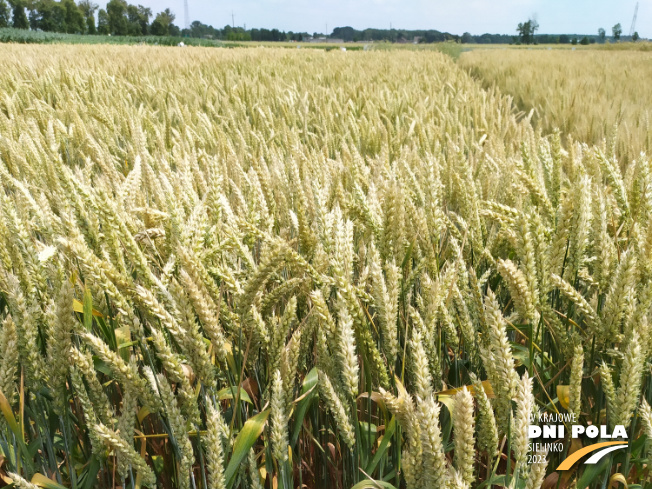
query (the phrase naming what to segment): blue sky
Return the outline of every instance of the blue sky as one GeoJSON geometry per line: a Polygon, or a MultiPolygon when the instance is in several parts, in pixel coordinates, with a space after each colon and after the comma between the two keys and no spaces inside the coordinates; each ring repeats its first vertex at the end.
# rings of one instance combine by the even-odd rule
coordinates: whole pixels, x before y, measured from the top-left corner
{"type": "MultiPolygon", "coordinates": [[[[628,34],[633,16],[636,0],[388,0],[270,0],[264,1],[242,0],[189,0],[190,21],[197,20],[220,27],[231,23],[231,11],[235,16],[235,24],[239,26],[277,28],[284,30],[319,32],[347,25],[360,29],[368,27],[389,28],[390,24],[395,28],[418,29],[430,28],[460,34],[467,31],[477,35],[487,32],[513,34],[517,24],[535,14],[540,24],[540,33],[570,33],[593,34],[602,26],[610,35],[612,26],[618,22],[622,25],[624,34],[628,34]]],[[[183,0],[130,0],[130,3],[143,4],[156,12],[168,7],[177,15],[177,25],[183,26],[183,0]]],[[[652,0],[641,0],[636,29],[642,37],[652,37],[652,0]]]]}

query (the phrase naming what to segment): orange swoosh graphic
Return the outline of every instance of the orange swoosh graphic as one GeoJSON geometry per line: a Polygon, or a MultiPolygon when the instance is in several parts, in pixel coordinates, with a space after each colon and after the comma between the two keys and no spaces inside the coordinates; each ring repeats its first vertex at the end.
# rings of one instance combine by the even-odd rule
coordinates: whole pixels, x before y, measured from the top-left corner
{"type": "Polygon", "coordinates": [[[579,459],[588,454],[601,448],[614,445],[626,445],[628,442],[616,441],[614,442],[604,442],[590,445],[579,450],[575,452],[564,460],[557,468],[556,470],[569,470],[579,459]]]}

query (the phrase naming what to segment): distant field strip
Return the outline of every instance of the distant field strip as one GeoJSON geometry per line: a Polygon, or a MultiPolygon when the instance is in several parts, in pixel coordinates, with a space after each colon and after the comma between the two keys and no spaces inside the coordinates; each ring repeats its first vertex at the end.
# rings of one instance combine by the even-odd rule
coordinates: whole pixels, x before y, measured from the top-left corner
{"type": "Polygon", "coordinates": [[[615,140],[619,155],[629,160],[636,158],[642,150],[649,154],[652,148],[652,128],[650,121],[652,106],[652,53],[647,51],[602,49],[570,50],[512,49],[475,49],[462,55],[460,59],[460,65],[466,68],[486,86],[496,85],[504,92],[513,96],[517,105],[525,111],[535,108],[534,124],[545,132],[550,132],[556,128],[580,141],[598,145],[605,137],[611,142],[615,140]]]}

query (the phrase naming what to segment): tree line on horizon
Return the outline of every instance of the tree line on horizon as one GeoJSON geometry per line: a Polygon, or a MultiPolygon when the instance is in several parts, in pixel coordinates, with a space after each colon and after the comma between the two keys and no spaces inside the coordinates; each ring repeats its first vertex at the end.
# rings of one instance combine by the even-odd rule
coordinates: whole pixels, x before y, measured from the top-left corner
{"type": "Polygon", "coordinates": [[[174,24],[175,16],[168,7],[154,16],[152,9],[137,5],[131,5],[125,0],[110,0],[104,9],[90,0],[82,0],[78,2],[71,0],[0,0],[0,27],[7,27],[73,34],[139,36],[147,35],[166,36],[181,36],[181,29],[174,24]]]}
{"type": "MultiPolygon", "coordinates": [[[[473,35],[468,32],[458,35],[432,29],[428,30],[386,29],[368,28],[360,31],[349,26],[335,28],[330,34],[286,31],[275,29],[237,27],[226,24],[223,28],[216,28],[196,20],[185,30],[174,24],[176,15],[168,8],[156,14],[148,7],[130,4],[125,0],[109,0],[104,9],[90,0],[0,0],[0,27],[10,27],[71,34],[132,36],[161,36],[184,37],[237,41],[303,41],[319,37],[347,42],[369,42],[376,41],[429,43],[450,41],[462,43],[490,44],[583,44],[607,42],[605,30],[600,28],[597,35],[585,36],[570,34],[555,35],[537,34],[538,24],[533,18],[517,26],[517,36],[505,34],[491,34],[473,35]]],[[[613,40],[620,41],[622,30],[619,23],[612,28],[613,40]]],[[[635,41],[639,38],[636,32],[631,40],[635,41]]]]}
{"type": "MultiPolygon", "coordinates": [[[[536,35],[536,31],[540,28],[536,19],[530,18],[525,22],[519,23],[516,30],[518,34],[515,39],[515,44],[566,44],[570,43],[575,45],[578,44],[586,45],[595,43],[599,43],[603,44],[607,42],[607,36],[604,28],[598,28],[598,36],[583,36],[580,41],[580,36],[576,35],[568,35],[564,34],[559,36],[545,35],[536,35]]],[[[612,35],[611,40],[617,42],[621,41],[622,31],[622,27],[619,22],[612,27],[612,35]]],[[[632,36],[622,40],[630,40],[636,43],[640,38],[638,32],[634,32],[632,36]]],[[[469,34],[465,33],[463,37],[469,34]]],[[[469,41],[473,43],[478,41],[469,41]]]]}
{"type": "Polygon", "coordinates": [[[248,30],[227,25],[221,29],[194,20],[189,29],[182,29],[174,23],[176,16],[168,7],[156,14],[148,7],[130,4],[125,0],[109,0],[104,9],[91,0],[26,0],[0,0],[0,28],[7,27],[73,34],[94,35],[141,36],[163,36],[205,38],[229,40],[280,41],[301,41],[311,36],[307,33],[282,32],[277,29],[254,29],[248,30]]]}

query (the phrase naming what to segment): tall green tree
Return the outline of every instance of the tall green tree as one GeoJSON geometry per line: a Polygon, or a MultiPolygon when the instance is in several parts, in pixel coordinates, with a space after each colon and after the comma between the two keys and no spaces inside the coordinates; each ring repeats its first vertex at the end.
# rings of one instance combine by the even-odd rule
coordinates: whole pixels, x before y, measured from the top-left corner
{"type": "Polygon", "coordinates": [[[633,42],[637,42],[638,41],[640,37],[638,33],[638,32],[635,31],[632,36],[632,40],[633,42]]]}
{"type": "Polygon", "coordinates": [[[35,30],[39,28],[40,20],[40,13],[37,7],[37,3],[31,5],[28,15],[28,19],[29,25],[32,30],[35,30]]]}
{"type": "Polygon", "coordinates": [[[125,0],[110,0],[107,4],[106,10],[108,18],[108,28],[110,33],[114,35],[128,35],[128,20],[126,16],[128,5],[125,0]]]}
{"type": "Polygon", "coordinates": [[[464,32],[461,39],[461,43],[472,43],[474,40],[473,36],[468,32],[464,32]]]}
{"type": "Polygon", "coordinates": [[[138,5],[139,24],[141,25],[141,30],[144,36],[149,33],[150,21],[153,16],[152,10],[141,5],[138,5]]]}
{"type": "Polygon", "coordinates": [[[147,8],[141,5],[136,6],[134,5],[128,5],[127,10],[127,16],[129,24],[128,30],[130,35],[147,35],[149,30],[149,22],[152,16],[152,12],[150,8],[147,8]]]}
{"type": "Polygon", "coordinates": [[[53,0],[38,0],[31,5],[29,16],[30,27],[34,30],[39,29],[48,32],[60,32],[64,30],[65,12],[61,5],[53,0]]]}
{"type": "Polygon", "coordinates": [[[598,31],[598,35],[599,41],[600,43],[604,43],[606,39],[606,32],[604,28],[599,28],[598,31]]]}
{"type": "Polygon", "coordinates": [[[10,23],[10,10],[8,5],[5,0],[0,0],[0,27],[8,27],[10,23]]]}
{"type": "Polygon", "coordinates": [[[529,19],[528,21],[523,23],[519,23],[517,27],[517,31],[519,35],[519,42],[523,44],[531,44],[535,42],[535,33],[539,26],[538,22],[534,19],[529,19]]]}
{"type": "Polygon", "coordinates": [[[95,12],[98,10],[99,6],[90,0],[81,0],[78,5],[83,14],[83,15],[86,20],[86,33],[93,35],[97,33],[97,30],[95,20],[95,12]]]}
{"type": "Polygon", "coordinates": [[[169,8],[167,8],[162,12],[158,13],[155,19],[152,23],[150,31],[153,35],[162,36],[166,36],[170,35],[171,26],[172,26],[175,19],[175,15],[171,12],[169,8]]]}
{"type": "Polygon", "coordinates": [[[98,24],[97,29],[99,34],[106,35],[110,34],[109,23],[109,19],[107,11],[104,9],[100,9],[98,12],[98,24]]]}
{"type": "Polygon", "coordinates": [[[25,9],[25,2],[22,0],[10,0],[10,4],[12,8],[12,27],[20,29],[29,29],[29,24],[27,16],[25,9]]]}
{"type": "MultiPolygon", "coordinates": [[[[178,26],[173,23],[171,23],[168,30],[169,36],[178,37],[182,36],[181,35],[181,30],[178,26]]],[[[249,34],[245,34],[248,36],[248,40],[251,40],[249,34]]]]}
{"type": "Polygon", "coordinates": [[[82,11],[75,2],[74,0],[61,0],[61,5],[64,11],[65,19],[63,28],[65,32],[73,34],[81,34],[85,32],[85,19],[82,11]]]}
{"type": "Polygon", "coordinates": [[[619,41],[622,33],[622,27],[620,23],[618,23],[612,27],[612,32],[614,40],[619,41]]]}
{"type": "Polygon", "coordinates": [[[73,0],[62,0],[58,2],[54,0],[38,0],[30,5],[29,22],[32,29],[38,29],[51,32],[76,33],[84,33],[85,29],[85,19],[82,11],[73,0]]]}

